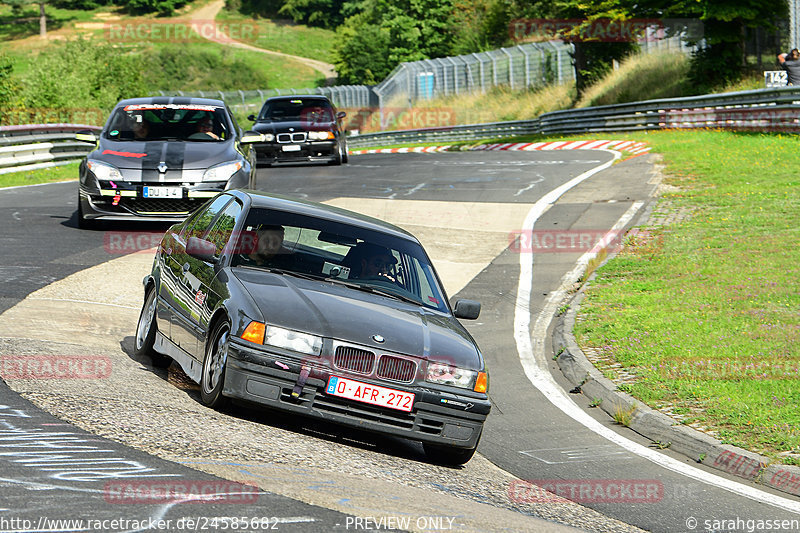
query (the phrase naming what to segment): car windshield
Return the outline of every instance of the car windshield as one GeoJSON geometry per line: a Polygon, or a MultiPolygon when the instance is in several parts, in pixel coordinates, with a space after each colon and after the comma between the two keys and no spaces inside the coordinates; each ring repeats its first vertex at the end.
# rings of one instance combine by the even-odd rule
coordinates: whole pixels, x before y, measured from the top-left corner
{"type": "Polygon", "coordinates": [[[318,122],[333,122],[333,111],[328,101],[317,98],[315,99],[299,99],[283,99],[267,101],[261,111],[259,119],[263,120],[278,121],[289,121],[315,123],[318,122]]]}
{"type": "Polygon", "coordinates": [[[415,242],[376,231],[295,213],[263,209],[253,209],[249,214],[242,231],[232,243],[232,266],[259,268],[305,277],[324,279],[347,286],[355,290],[365,290],[447,312],[445,297],[433,268],[421,246],[415,242]]]}
{"type": "Polygon", "coordinates": [[[224,108],[210,105],[148,104],[137,104],[118,108],[112,117],[103,135],[106,139],[114,141],[138,141],[142,142],[157,141],[219,142],[230,139],[229,125],[224,108]]]}

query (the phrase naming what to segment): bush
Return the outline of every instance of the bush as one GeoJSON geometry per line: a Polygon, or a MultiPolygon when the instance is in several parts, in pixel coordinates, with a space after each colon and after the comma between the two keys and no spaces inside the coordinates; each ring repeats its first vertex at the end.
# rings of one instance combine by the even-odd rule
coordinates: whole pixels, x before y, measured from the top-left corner
{"type": "Polygon", "coordinates": [[[224,49],[220,53],[203,47],[169,46],[143,52],[141,60],[145,71],[154,75],[148,77],[148,87],[150,91],[203,90],[213,89],[222,91],[268,87],[268,81],[264,72],[254,69],[251,64],[224,49]]]}
{"type": "Polygon", "coordinates": [[[109,109],[121,98],[139,96],[146,93],[143,73],[136,53],[126,51],[107,43],[80,39],[52,45],[44,52],[40,53],[23,80],[21,99],[24,106],[40,108],[63,108],[90,107],[109,109]]]}

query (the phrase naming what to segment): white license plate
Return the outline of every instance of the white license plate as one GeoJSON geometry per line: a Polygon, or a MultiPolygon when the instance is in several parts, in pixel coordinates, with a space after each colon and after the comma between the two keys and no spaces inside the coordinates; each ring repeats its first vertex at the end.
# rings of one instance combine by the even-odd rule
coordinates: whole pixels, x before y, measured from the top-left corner
{"type": "Polygon", "coordinates": [[[182,187],[153,187],[145,186],[143,189],[143,198],[182,198],[182,187]]]}
{"type": "Polygon", "coordinates": [[[325,393],[332,395],[370,404],[408,412],[412,410],[415,394],[365,383],[337,376],[330,376],[325,393]]]}
{"type": "Polygon", "coordinates": [[[283,146],[282,147],[282,151],[287,152],[291,152],[298,151],[302,150],[300,145],[285,145],[283,146]]]}

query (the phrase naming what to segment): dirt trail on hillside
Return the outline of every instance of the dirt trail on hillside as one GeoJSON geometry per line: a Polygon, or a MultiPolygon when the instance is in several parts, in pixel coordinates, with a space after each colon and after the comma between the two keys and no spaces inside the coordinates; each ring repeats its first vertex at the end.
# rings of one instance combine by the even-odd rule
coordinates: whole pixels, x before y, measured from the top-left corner
{"type": "MultiPolygon", "coordinates": [[[[224,45],[291,59],[302,63],[323,74],[327,80],[331,81],[337,77],[333,65],[317,60],[264,49],[234,40],[219,32],[216,36],[203,36],[209,40],[224,45]]],[[[192,12],[192,17],[201,20],[214,20],[225,4],[225,0],[214,0],[214,1],[192,12]]]]}

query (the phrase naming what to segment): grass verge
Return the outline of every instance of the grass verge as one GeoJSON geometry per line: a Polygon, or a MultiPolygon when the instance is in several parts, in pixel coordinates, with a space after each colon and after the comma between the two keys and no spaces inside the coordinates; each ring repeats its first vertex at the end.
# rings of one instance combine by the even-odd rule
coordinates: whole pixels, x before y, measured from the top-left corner
{"type": "Polygon", "coordinates": [[[672,190],[663,195],[654,215],[687,215],[682,222],[643,228],[627,238],[623,252],[599,270],[596,280],[588,289],[575,332],[581,344],[595,348],[603,355],[597,366],[613,379],[612,363],[617,363],[638,378],[624,390],[653,407],[668,410],[688,424],[708,431],[724,441],[795,465],[800,447],[800,319],[800,265],[797,251],[800,244],[800,183],[796,171],[800,161],[794,137],[714,131],[683,131],[637,134],[635,139],[648,141],[664,158],[672,190]],[[774,165],[775,154],[781,154],[781,165],[774,165]]]}
{"type": "Polygon", "coordinates": [[[0,175],[0,188],[29,185],[71,180],[77,180],[79,171],[79,162],[73,162],[60,166],[0,175]]]}

